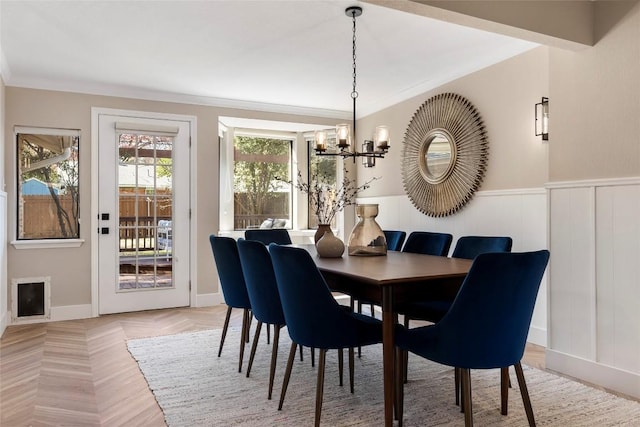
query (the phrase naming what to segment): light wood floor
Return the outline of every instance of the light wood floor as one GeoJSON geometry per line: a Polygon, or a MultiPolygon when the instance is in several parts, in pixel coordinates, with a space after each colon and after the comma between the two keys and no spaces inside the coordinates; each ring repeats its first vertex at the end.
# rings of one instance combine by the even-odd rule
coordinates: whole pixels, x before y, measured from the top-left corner
{"type": "MultiPolygon", "coordinates": [[[[128,339],[172,334],[214,328],[222,328],[227,306],[220,305],[215,307],[172,309],[102,316],[98,318],[8,327],[0,341],[0,426],[7,427],[62,425],[71,426],[165,426],[163,415],[137,366],[125,347],[128,339]]],[[[523,362],[544,369],[544,348],[528,345],[523,362]]],[[[238,327],[241,323],[241,310],[233,310],[231,322],[238,327]]]]}

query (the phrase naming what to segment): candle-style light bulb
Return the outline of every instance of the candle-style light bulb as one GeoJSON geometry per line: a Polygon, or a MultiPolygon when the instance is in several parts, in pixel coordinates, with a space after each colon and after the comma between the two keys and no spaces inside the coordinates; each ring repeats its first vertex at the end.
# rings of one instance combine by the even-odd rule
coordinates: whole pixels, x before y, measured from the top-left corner
{"type": "Polygon", "coordinates": [[[388,150],[389,146],[389,128],[386,126],[377,126],[375,130],[374,140],[376,147],[383,151],[388,150]]]}
{"type": "Polygon", "coordinates": [[[336,139],[337,145],[341,150],[345,150],[349,147],[350,143],[350,128],[349,124],[340,124],[336,126],[336,139]]]}
{"type": "Polygon", "coordinates": [[[315,132],[315,150],[321,152],[326,151],[327,147],[327,132],[324,130],[319,130],[315,132]]]}

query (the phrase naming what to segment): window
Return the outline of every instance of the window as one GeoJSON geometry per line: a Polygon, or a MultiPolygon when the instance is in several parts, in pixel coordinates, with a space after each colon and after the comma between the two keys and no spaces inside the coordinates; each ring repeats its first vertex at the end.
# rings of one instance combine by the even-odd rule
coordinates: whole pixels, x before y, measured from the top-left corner
{"type": "MultiPolygon", "coordinates": [[[[337,180],[338,156],[317,156],[314,149],[314,141],[312,140],[308,140],[309,164],[308,170],[309,170],[308,182],[313,185],[313,180],[319,180],[326,184],[335,185],[337,180]]],[[[318,224],[318,219],[310,205],[309,204],[308,210],[309,214],[308,219],[308,226],[311,230],[317,228],[318,224]]],[[[332,228],[336,228],[336,219],[335,216],[331,224],[332,228]]],[[[335,144],[335,135],[333,141],[329,140],[329,144],[335,144]]]]}
{"type": "Polygon", "coordinates": [[[79,145],[79,130],[33,128],[16,128],[17,144],[17,211],[17,240],[52,239],[79,239],[79,159],[78,155],[79,145]]]}
{"type": "Polygon", "coordinates": [[[292,150],[293,140],[250,136],[244,136],[236,134],[234,138],[234,154],[233,179],[234,201],[234,229],[261,228],[291,228],[292,196],[291,186],[279,179],[287,179],[291,176],[292,150]]]}

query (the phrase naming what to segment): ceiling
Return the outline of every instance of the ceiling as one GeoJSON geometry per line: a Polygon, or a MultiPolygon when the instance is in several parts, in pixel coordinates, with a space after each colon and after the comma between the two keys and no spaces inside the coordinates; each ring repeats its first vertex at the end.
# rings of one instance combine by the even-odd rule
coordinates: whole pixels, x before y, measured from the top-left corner
{"type": "Polygon", "coordinates": [[[363,2],[338,0],[256,1],[237,0],[194,1],[1,1],[0,37],[2,76],[7,86],[27,87],[297,113],[306,113],[327,117],[350,117],[352,83],[352,23],[343,10],[355,3],[363,8],[363,15],[357,19],[357,68],[358,116],[366,115],[533,48],[535,43],[465,27],[363,2]]]}

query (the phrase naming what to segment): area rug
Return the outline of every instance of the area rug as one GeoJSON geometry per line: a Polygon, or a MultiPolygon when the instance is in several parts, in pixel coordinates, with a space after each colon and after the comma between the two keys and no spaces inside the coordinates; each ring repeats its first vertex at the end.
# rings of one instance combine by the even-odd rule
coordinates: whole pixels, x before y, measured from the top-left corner
{"type": "MultiPolygon", "coordinates": [[[[303,426],[313,425],[317,369],[311,366],[309,349],[305,349],[303,362],[297,355],[283,409],[277,408],[290,343],[285,328],[281,334],[278,363],[272,401],[267,399],[270,347],[264,338],[259,346],[250,377],[246,377],[247,348],[242,373],[237,372],[239,341],[239,331],[229,330],[221,358],[216,356],[221,332],[216,330],[132,340],[128,342],[129,351],[136,360],[165,416],[166,424],[171,427],[194,426],[303,426]]],[[[640,403],[622,398],[543,371],[525,366],[524,371],[538,426],[640,426],[640,403]]],[[[349,392],[346,359],[345,364],[345,386],[338,385],[338,351],[330,351],[327,355],[321,425],[330,426],[383,426],[382,347],[377,345],[363,348],[361,358],[355,358],[355,395],[349,392]]],[[[453,369],[409,355],[409,381],[405,388],[405,407],[404,422],[406,426],[464,426],[464,418],[454,401],[453,369]]],[[[475,425],[481,426],[528,426],[514,372],[510,371],[514,388],[509,390],[509,414],[503,417],[500,413],[499,370],[472,371],[473,411],[475,425]]]]}

